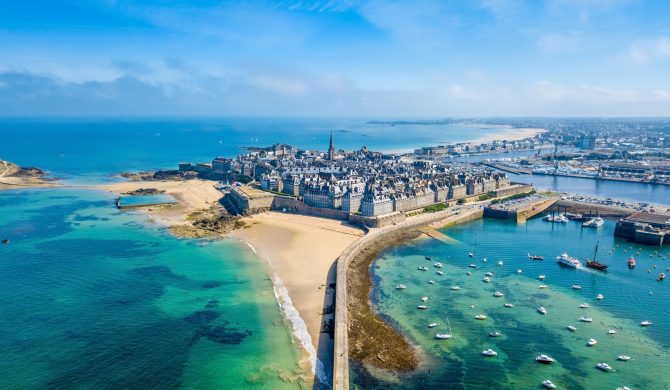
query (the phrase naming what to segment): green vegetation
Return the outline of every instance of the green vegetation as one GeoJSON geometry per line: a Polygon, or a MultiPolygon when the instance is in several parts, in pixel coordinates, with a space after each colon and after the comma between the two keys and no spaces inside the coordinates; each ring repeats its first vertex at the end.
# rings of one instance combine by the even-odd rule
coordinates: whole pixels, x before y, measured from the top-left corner
{"type": "Polygon", "coordinates": [[[520,199],[530,196],[536,193],[536,192],[537,191],[533,190],[528,192],[516,194],[500,199],[496,199],[492,201],[491,200],[491,204],[495,204],[504,202],[509,200],[520,199]]]}
{"type": "Polygon", "coordinates": [[[431,205],[426,207],[423,209],[425,212],[432,213],[444,210],[445,209],[449,207],[445,204],[443,203],[439,203],[437,204],[431,205]]]}
{"type": "Polygon", "coordinates": [[[485,201],[491,199],[495,197],[495,193],[491,192],[489,192],[485,194],[479,196],[478,200],[481,201],[485,201]]]}

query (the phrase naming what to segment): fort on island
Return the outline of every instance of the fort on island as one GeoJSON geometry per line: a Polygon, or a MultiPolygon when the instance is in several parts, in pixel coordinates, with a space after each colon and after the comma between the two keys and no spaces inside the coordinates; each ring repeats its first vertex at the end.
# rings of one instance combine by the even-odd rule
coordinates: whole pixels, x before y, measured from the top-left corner
{"type": "Polygon", "coordinates": [[[427,209],[438,209],[474,200],[482,200],[513,195],[530,191],[531,187],[526,184],[512,183],[505,173],[467,164],[449,164],[432,160],[410,159],[400,156],[371,151],[364,147],[357,151],[347,152],[335,149],[332,132],[327,152],[300,150],[290,145],[278,144],[265,148],[246,148],[248,152],[233,158],[216,158],[209,164],[181,163],[178,169],[183,172],[195,172],[203,176],[234,183],[226,194],[225,204],[236,214],[251,214],[268,210],[281,210],[316,216],[346,220],[358,225],[370,227],[380,227],[405,220],[406,216],[427,209]]]}

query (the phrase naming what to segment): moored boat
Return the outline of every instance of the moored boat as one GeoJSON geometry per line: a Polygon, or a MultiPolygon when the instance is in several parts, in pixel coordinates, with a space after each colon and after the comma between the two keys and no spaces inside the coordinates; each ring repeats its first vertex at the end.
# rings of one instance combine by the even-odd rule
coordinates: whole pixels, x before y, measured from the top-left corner
{"type": "Polygon", "coordinates": [[[557,389],[557,386],[550,380],[544,380],[542,383],[543,386],[548,389],[557,389]]]}
{"type": "Polygon", "coordinates": [[[591,322],[594,320],[590,317],[580,317],[580,321],[583,322],[591,322]]]}
{"type": "Polygon", "coordinates": [[[440,270],[436,271],[436,275],[437,274],[441,276],[445,274],[444,273],[443,271],[438,271],[440,270]]]}
{"type": "Polygon", "coordinates": [[[596,299],[599,300],[603,300],[604,298],[605,297],[601,294],[597,294],[596,299]]]}
{"type": "Polygon", "coordinates": [[[434,262],[434,267],[438,268],[442,268],[443,266],[444,265],[440,262],[436,262],[435,264],[434,262]]]}
{"type": "Polygon", "coordinates": [[[647,326],[651,326],[652,324],[652,322],[647,320],[640,322],[640,326],[647,327],[647,326]]]}
{"type": "Polygon", "coordinates": [[[616,358],[621,361],[628,361],[632,359],[630,356],[624,355],[620,355],[616,358]]]}
{"type": "Polygon", "coordinates": [[[398,284],[396,287],[396,289],[403,290],[401,289],[406,289],[406,286],[402,284],[398,284]]]}
{"type": "Polygon", "coordinates": [[[514,306],[514,305],[510,303],[506,303],[505,302],[504,307],[511,308],[515,307],[514,306]]]}
{"type": "Polygon", "coordinates": [[[536,362],[544,364],[551,364],[555,362],[555,359],[554,359],[549,356],[545,354],[541,354],[536,357],[536,362]]]}
{"type": "Polygon", "coordinates": [[[569,330],[572,332],[574,332],[578,329],[576,327],[572,325],[568,325],[567,328],[569,330]]]}
{"type": "Polygon", "coordinates": [[[489,337],[498,337],[502,336],[502,333],[497,331],[494,331],[489,333],[489,337]]]}
{"type": "Polygon", "coordinates": [[[448,333],[438,333],[435,335],[435,339],[448,339],[452,338],[452,335],[448,333]]]}
{"type": "Polygon", "coordinates": [[[528,258],[532,260],[543,260],[544,258],[543,256],[539,255],[531,255],[529,252],[528,254],[528,258]]]}
{"type": "Polygon", "coordinates": [[[427,271],[428,269],[427,267],[423,266],[419,266],[418,265],[417,270],[423,271],[427,271]]]}
{"type": "Polygon", "coordinates": [[[488,317],[486,315],[482,314],[479,314],[475,316],[475,319],[480,320],[486,320],[488,317]]]}
{"type": "Polygon", "coordinates": [[[439,325],[437,324],[439,323],[430,323],[429,325],[428,323],[428,328],[433,328],[439,325]]]}
{"type": "Polygon", "coordinates": [[[459,286],[451,286],[450,289],[454,291],[457,291],[461,289],[461,287],[459,286]]]}
{"type": "Polygon", "coordinates": [[[590,307],[587,303],[583,303],[579,305],[579,308],[588,308],[590,307]]]}
{"type": "Polygon", "coordinates": [[[572,289],[578,289],[576,290],[582,289],[582,286],[580,285],[572,285],[572,289]]]}
{"type": "Polygon", "coordinates": [[[636,261],[635,261],[634,257],[630,257],[627,262],[629,269],[634,269],[636,265],[636,261]]]}
{"type": "Polygon", "coordinates": [[[598,228],[602,226],[603,225],[605,221],[600,217],[594,217],[596,218],[592,218],[587,221],[583,222],[582,225],[584,227],[598,228]]]}
{"type": "Polygon", "coordinates": [[[498,266],[501,267],[503,266],[503,261],[498,261],[498,266]]]}
{"type": "Polygon", "coordinates": [[[496,297],[503,297],[504,294],[502,292],[498,291],[497,291],[493,294],[495,298],[496,297]]]}
{"type": "Polygon", "coordinates": [[[596,368],[606,372],[609,372],[613,370],[613,368],[606,363],[601,363],[603,362],[596,364],[596,368]]]}
{"type": "Polygon", "coordinates": [[[597,340],[592,338],[588,340],[587,343],[588,346],[595,346],[597,344],[597,340]]]}
{"type": "Polygon", "coordinates": [[[540,314],[545,315],[547,314],[547,312],[546,308],[545,308],[541,306],[537,310],[540,314]]]}
{"type": "Polygon", "coordinates": [[[618,332],[614,329],[610,329],[609,331],[608,329],[608,335],[613,335],[617,333],[618,332]]]}
{"type": "Polygon", "coordinates": [[[497,352],[491,349],[488,349],[481,352],[481,354],[485,356],[493,357],[497,356],[497,352]]]}
{"type": "Polygon", "coordinates": [[[488,283],[490,282],[490,278],[487,276],[485,276],[482,280],[484,281],[482,282],[488,283]]]}

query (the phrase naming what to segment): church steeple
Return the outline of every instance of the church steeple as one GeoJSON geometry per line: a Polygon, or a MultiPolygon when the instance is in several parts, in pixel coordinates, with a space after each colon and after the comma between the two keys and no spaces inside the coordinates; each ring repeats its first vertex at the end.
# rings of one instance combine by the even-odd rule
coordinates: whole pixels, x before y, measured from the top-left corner
{"type": "Polygon", "coordinates": [[[335,155],[335,151],[333,139],[333,132],[331,131],[330,135],[330,139],[328,153],[328,159],[332,161],[333,160],[334,160],[335,155]]]}

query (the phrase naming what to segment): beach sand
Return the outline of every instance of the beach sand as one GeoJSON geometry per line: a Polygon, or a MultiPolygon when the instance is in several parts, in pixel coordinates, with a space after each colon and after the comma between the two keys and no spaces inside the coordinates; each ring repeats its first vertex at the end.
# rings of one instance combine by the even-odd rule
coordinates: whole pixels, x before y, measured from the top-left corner
{"type": "Polygon", "coordinates": [[[473,143],[479,143],[495,141],[495,140],[502,141],[504,140],[509,141],[514,141],[521,140],[527,138],[533,137],[536,135],[546,132],[548,130],[541,128],[514,128],[511,127],[507,128],[497,128],[491,133],[485,136],[475,140],[468,142],[473,143]]]}
{"type": "Polygon", "coordinates": [[[191,180],[171,181],[130,181],[96,186],[93,188],[111,192],[118,195],[143,188],[153,188],[164,191],[175,198],[178,203],[166,206],[155,206],[142,208],[138,208],[139,211],[147,212],[155,222],[168,226],[183,224],[188,222],[188,215],[197,212],[210,210],[219,200],[223,195],[220,191],[215,188],[216,181],[195,179],[191,180]]]}
{"type": "Polygon", "coordinates": [[[334,289],[328,285],[335,282],[335,268],[334,263],[342,251],[350,244],[364,234],[362,230],[349,226],[342,221],[275,212],[268,212],[243,219],[249,227],[231,232],[229,236],[239,239],[251,245],[259,256],[268,262],[276,288],[284,286],[293,305],[305,323],[293,322],[293,333],[301,344],[311,342],[313,349],[303,345],[310,360],[315,353],[326,368],[332,366],[333,341],[328,333],[321,333],[322,322],[333,318],[333,314],[323,315],[324,308],[331,304],[334,297],[334,289]],[[303,334],[305,325],[309,339],[303,334]]]}

